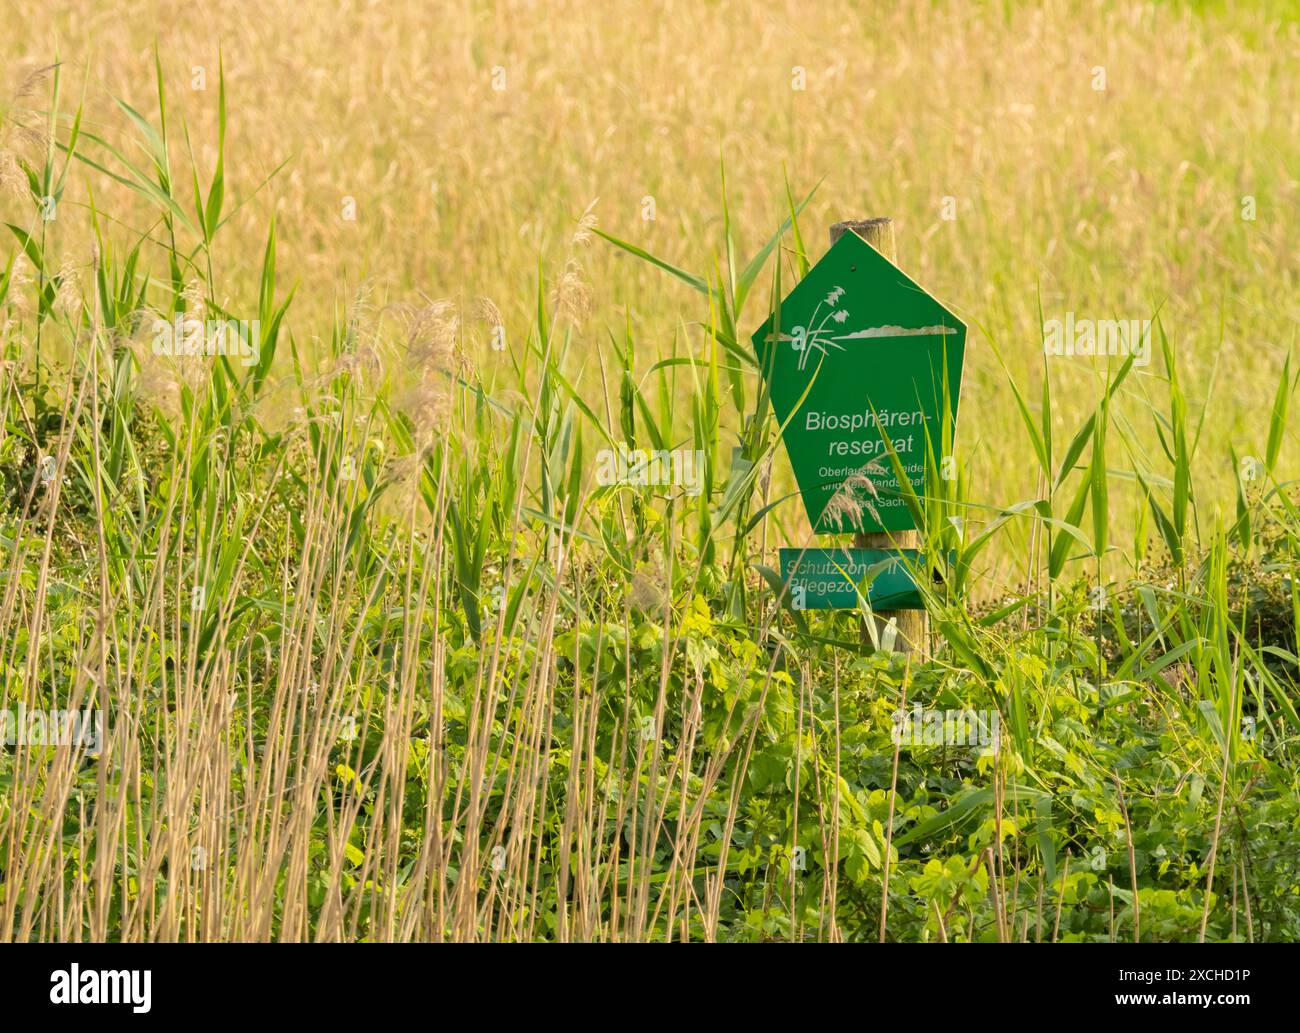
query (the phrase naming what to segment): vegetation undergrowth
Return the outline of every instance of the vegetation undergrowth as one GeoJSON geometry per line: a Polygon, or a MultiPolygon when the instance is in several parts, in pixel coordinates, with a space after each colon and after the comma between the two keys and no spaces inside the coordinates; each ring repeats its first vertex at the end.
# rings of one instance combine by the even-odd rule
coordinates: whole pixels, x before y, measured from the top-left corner
{"type": "Polygon", "coordinates": [[[159,75],[156,118],[121,104],[144,160],[61,112],[56,68],[45,160],[22,165],[32,211],[0,278],[4,359],[0,400],[0,668],[7,712],[95,711],[104,721],[93,743],[48,746],[25,720],[0,755],[0,936],[6,939],[187,940],[1274,940],[1300,937],[1296,572],[1300,511],[1279,463],[1296,376],[1287,359],[1259,428],[1259,456],[1231,456],[1238,492],[1227,514],[1197,492],[1194,461],[1204,417],[1181,388],[1176,333],[1156,314],[1158,363],[1103,370],[1090,416],[1062,440],[1046,365],[1034,394],[1008,376],[1006,389],[1039,470],[1034,498],[991,501],[963,473],[960,436],[931,447],[932,497],[909,499],[923,530],[930,637],[908,656],[860,634],[864,614],[795,611],[771,562],[777,545],[798,545],[793,499],[773,487],[780,442],[746,334],[810,264],[796,193],[765,247],[737,255],[724,185],[719,257],[702,276],[605,237],[699,293],[700,322],[679,328],[673,356],[646,363],[629,324],[616,321],[596,355],[572,347],[585,304],[580,256],[597,230],[582,216],[560,269],[538,271],[532,327],[505,336],[492,304],[472,298],[379,304],[362,289],[317,341],[299,342],[285,320],[293,295],[276,277],[276,224],[268,227],[257,297],[228,300],[213,246],[229,214],[224,168],[225,87],[214,174],[172,164],[180,148],[159,75]],[[72,176],[110,177],[155,206],[154,222],[133,236],[89,204],[92,261],[84,274],[46,261],[71,218],[45,218],[72,176]],[[618,449],[701,453],[699,484],[600,483],[600,464],[618,449]],[[1116,493],[1137,493],[1143,515],[1130,543],[1114,541],[1109,516],[1116,493]],[[990,734],[956,745],[930,715],[984,714],[990,734]],[[994,549],[1024,576],[991,584],[994,549]],[[509,367],[475,364],[484,348],[506,352],[509,367]]]}

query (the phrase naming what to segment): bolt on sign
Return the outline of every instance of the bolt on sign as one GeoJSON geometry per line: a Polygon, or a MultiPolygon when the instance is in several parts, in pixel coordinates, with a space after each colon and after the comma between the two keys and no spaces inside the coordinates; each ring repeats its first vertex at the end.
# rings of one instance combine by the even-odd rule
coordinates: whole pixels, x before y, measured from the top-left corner
{"type": "Polygon", "coordinates": [[[945,404],[955,426],[967,326],[852,230],[843,235],[780,304],[778,329],[770,316],[752,339],[812,529],[816,533],[902,531],[916,527],[889,454],[892,446],[917,496],[926,496],[927,438],[937,453],[943,438],[943,411],[945,404]]]}

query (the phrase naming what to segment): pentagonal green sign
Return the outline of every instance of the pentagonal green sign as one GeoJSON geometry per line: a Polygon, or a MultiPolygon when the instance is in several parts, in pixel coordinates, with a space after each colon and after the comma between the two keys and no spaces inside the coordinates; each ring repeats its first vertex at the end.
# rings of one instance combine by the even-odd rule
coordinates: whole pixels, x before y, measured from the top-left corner
{"type": "Polygon", "coordinates": [[[915,527],[889,455],[888,438],[918,496],[925,496],[927,435],[940,459],[944,398],[955,423],[966,336],[966,325],[851,230],[843,235],[780,304],[780,331],[774,333],[771,316],[752,337],[812,528],[815,532],[908,530],[915,527]]]}

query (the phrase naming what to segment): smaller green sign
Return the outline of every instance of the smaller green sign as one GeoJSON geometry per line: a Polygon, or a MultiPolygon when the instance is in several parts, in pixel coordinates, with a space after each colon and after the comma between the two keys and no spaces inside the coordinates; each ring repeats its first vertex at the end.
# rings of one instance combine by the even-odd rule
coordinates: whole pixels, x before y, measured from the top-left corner
{"type": "Polygon", "coordinates": [[[919,563],[919,552],[914,549],[897,550],[834,548],[781,548],[780,553],[781,581],[788,586],[792,608],[798,610],[851,609],[857,608],[858,586],[870,577],[867,598],[873,610],[922,609],[923,604],[909,568],[919,563]]]}

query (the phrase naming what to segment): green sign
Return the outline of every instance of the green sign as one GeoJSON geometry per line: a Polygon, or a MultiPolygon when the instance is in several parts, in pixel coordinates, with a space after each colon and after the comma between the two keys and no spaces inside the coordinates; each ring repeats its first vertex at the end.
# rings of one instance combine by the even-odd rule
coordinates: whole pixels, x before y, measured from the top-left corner
{"type": "Polygon", "coordinates": [[[918,550],[846,549],[805,549],[783,548],[779,551],[782,582],[788,587],[792,608],[797,610],[850,609],[857,607],[858,587],[871,577],[866,596],[873,610],[922,609],[923,605],[911,571],[919,561],[918,550]]]}
{"type": "Polygon", "coordinates": [[[900,531],[915,528],[890,459],[886,435],[918,496],[926,495],[927,433],[940,463],[944,398],[955,423],[966,336],[965,325],[865,241],[850,230],[843,235],[780,304],[780,330],[775,332],[771,316],[752,337],[812,528],[815,533],[900,531]]]}

